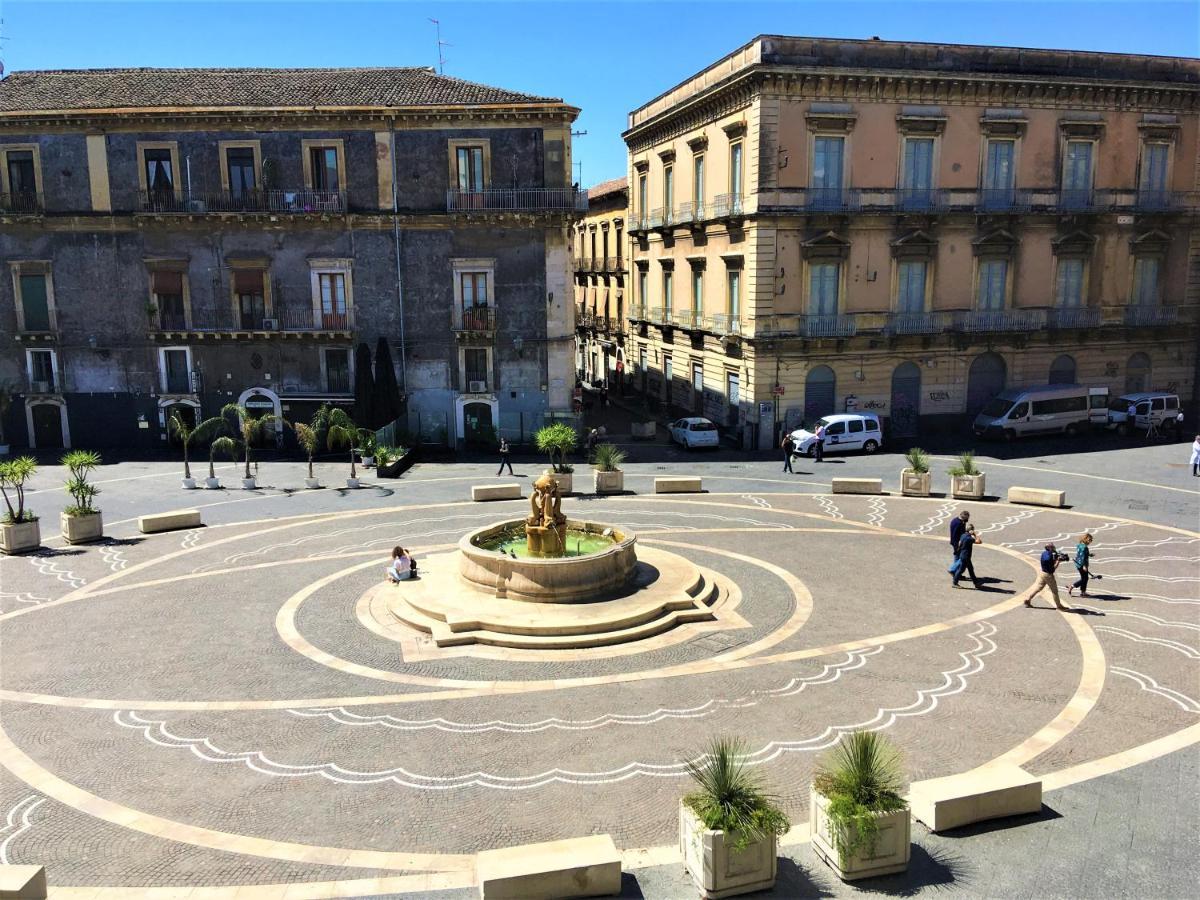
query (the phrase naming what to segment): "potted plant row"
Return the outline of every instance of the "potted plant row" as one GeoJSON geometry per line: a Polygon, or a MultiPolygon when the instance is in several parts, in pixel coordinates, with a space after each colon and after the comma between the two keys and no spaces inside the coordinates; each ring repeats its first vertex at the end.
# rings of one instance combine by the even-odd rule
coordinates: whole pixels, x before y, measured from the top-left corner
{"type": "Polygon", "coordinates": [[[909,465],[901,471],[901,480],[902,496],[928,497],[931,492],[930,456],[924,449],[913,447],[906,452],[905,457],[909,465]]]}
{"type": "Polygon", "coordinates": [[[593,482],[593,489],[595,494],[610,494],[623,492],[623,471],[619,468],[626,458],[626,453],[615,445],[610,443],[606,443],[596,446],[593,456],[594,477],[593,482]]]}
{"type": "Polygon", "coordinates": [[[965,451],[959,454],[958,461],[948,470],[951,479],[950,488],[951,496],[955,499],[969,499],[982,500],[985,495],[985,476],[975,464],[973,452],[965,451]]]}
{"type": "Polygon", "coordinates": [[[25,485],[37,469],[37,463],[31,456],[0,461],[0,490],[6,507],[4,516],[0,523],[0,551],[11,555],[35,549],[40,545],[40,528],[38,519],[25,505],[25,485]]]}
{"type": "Polygon", "coordinates": [[[535,443],[538,450],[547,454],[551,467],[544,473],[552,476],[558,484],[560,494],[565,495],[572,493],[573,487],[572,468],[566,461],[566,455],[575,449],[578,437],[574,428],[562,422],[558,422],[543,427],[535,433],[535,443]]]}
{"type": "Polygon", "coordinates": [[[93,501],[100,491],[96,486],[88,481],[89,474],[100,462],[100,455],[94,451],[82,450],[73,450],[62,456],[61,461],[69,470],[70,476],[65,486],[73,501],[60,515],[61,534],[70,545],[98,540],[103,537],[103,524],[101,512],[93,506],[93,501]]]}

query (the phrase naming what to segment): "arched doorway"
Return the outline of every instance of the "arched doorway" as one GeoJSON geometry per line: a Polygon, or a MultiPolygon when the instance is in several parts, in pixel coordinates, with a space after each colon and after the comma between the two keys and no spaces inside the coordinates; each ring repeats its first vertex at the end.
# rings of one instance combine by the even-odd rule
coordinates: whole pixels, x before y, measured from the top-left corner
{"type": "Polygon", "coordinates": [[[1076,363],[1073,357],[1067,354],[1062,354],[1053,361],[1049,371],[1049,384],[1074,384],[1076,377],[1076,363]]]}
{"type": "Polygon", "coordinates": [[[165,434],[169,446],[177,448],[181,445],[181,441],[173,432],[170,426],[171,417],[177,413],[185,425],[190,428],[194,428],[200,419],[200,411],[199,404],[194,401],[160,401],[160,426],[165,434]]]}
{"type": "Polygon", "coordinates": [[[26,404],[27,425],[31,449],[49,449],[68,448],[70,444],[66,407],[62,402],[46,401],[26,404]]]}
{"type": "Polygon", "coordinates": [[[976,357],[969,368],[966,412],[969,418],[973,419],[987,402],[1004,389],[1006,384],[1007,368],[1003,358],[997,354],[989,352],[976,357]]]}
{"type": "Polygon", "coordinates": [[[469,446],[492,446],[498,443],[493,422],[492,405],[486,402],[469,402],[463,405],[463,434],[465,443],[469,446]]]}
{"type": "Polygon", "coordinates": [[[817,419],[836,411],[835,399],[836,395],[836,375],[829,366],[818,366],[810,371],[807,376],[805,388],[804,415],[805,423],[810,425],[817,419]]]}
{"type": "Polygon", "coordinates": [[[889,428],[892,435],[902,437],[916,435],[920,407],[921,373],[920,369],[914,362],[904,362],[897,366],[893,372],[892,379],[889,428]]]}
{"type": "Polygon", "coordinates": [[[1147,354],[1140,352],[1134,354],[1128,359],[1125,383],[1125,393],[1141,392],[1150,390],[1151,378],[1151,360],[1147,354]]]}

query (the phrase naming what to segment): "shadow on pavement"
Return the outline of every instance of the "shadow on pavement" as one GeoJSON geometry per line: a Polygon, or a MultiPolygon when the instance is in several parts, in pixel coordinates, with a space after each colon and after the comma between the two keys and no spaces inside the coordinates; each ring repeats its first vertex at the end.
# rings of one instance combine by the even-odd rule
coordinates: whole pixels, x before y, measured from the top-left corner
{"type": "Polygon", "coordinates": [[[969,884],[973,873],[971,865],[962,855],[939,847],[927,848],[918,843],[913,843],[909,867],[906,872],[895,875],[860,880],[852,883],[855,889],[864,893],[873,893],[901,897],[914,896],[930,888],[962,887],[969,884]]]}
{"type": "Polygon", "coordinates": [[[1064,817],[1054,809],[1043,804],[1039,812],[1013,816],[976,823],[938,833],[937,838],[953,839],[966,838],[1003,831],[1035,823],[1053,821],[1064,817]]]}

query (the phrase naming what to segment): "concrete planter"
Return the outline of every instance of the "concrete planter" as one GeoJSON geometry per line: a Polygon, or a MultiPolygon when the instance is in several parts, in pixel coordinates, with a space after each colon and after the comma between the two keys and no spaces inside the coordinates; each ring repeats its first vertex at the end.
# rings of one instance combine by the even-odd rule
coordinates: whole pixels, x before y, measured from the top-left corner
{"type": "Polygon", "coordinates": [[[72,516],[64,512],[60,514],[61,534],[69,544],[78,544],[98,540],[103,537],[103,529],[102,514],[98,512],[72,516]]]}
{"type": "Polygon", "coordinates": [[[901,473],[902,496],[928,497],[931,492],[931,472],[918,473],[910,468],[904,468],[901,473]]]}
{"type": "Polygon", "coordinates": [[[365,455],[361,457],[361,462],[364,467],[370,467],[374,466],[375,461],[375,457],[365,455]]]}
{"type": "Polygon", "coordinates": [[[565,496],[573,492],[573,473],[557,473],[547,470],[544,474],[551,476],[558,484],[560,495],[565,496]]]}
{"type": "Polygon", "coordinates": [[[181,480],[181,485],[183,489],[189,490],[196,489],[196,478],[186,477],[181,480]]]}
{"type": "Polygon", "coordinates": [[[250,478],[241,478],[243,490],[257,490],[256,478],[250,476],[250,478]]]}
{"type": "Polygon", "coordinates": [[[356,477],[346,478],[346,487],[349,489],[358,489],[360,486],[360,480],[356,477]]]}
{"type": "Polygon", "coordinates": [[[973,475],[951,476],[951,496],[956,499],[971,499],[982,500],[985,495],[985,474],[973,475]]]}
{"type": "Polygon", "coordinates": [[[911,852],[911,815],[908,809],[875,814],[879,827],[874,846],[861,848],[848,858],[842,860],[834,845],[833,832],[835,826],[828,816],[829,800],[814,790],[810,790],[810,821],[812,846],[815,853],[844,881],[849,881],[902,872],[907,869],[911,852]]]}
{"type": "Polygon", "coordinates": [[[211,477],[205,479],[205,489],[220,489],[221,485],[219,477],[211,477]]]}
{"type": "Polygon", "coordinates": [[[318,478],[305,478],[305,485],[307,489],[320,489],[321,485],[318,478]]]}
{"type": "Polygon", "coordinates": [[[680,849],[687,870],[701,896],[712,900],[770,889],[775,883],[777,872],[777,839],[775,834],[750,844],[740,852],[732,849],[733,837],[724,831],[707,829],[691,809],[681,802],[679,814],[680,849]]]}
{"type": "Polygon", "coordinates": [[[604,471],[594,468],[594,493],[598,494],[615,493],[623,493],[623,474],[622,470],[604,471]]]}
{"type": "Polygon", "coordinates": [[[40,522],[35,519],[31,521],[23,521],[19,523],[0,523],[0,552],[7,554],[15,554],[27,552],[35,549],[40,546],[40,522]]]}

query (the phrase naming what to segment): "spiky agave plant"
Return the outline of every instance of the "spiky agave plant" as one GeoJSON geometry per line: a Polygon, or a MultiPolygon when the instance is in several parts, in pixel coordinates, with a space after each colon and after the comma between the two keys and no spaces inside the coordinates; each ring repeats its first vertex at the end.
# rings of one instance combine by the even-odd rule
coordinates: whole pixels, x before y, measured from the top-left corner
{"type": "Polygon", "coordinates": [[[975,476],[981,473],[975,463],[974,454],[972,451],[964,451],[959,454],[957,462],[949,469],[949,474],[956,477],[965,476],[975,476]]]}
{"type": "Polygon", "coordinates": [[[905,784],[901,754],[884,734],[872,731],[854,731],[844,736],[833,750],[819,762],[813,783],[815,790],[829,800],[828,814],[835,827],[831,829],[832,842],[844,864],[858,849],[866,847],[872,853],[879,828],[877,814],[907,808],[903,795],[905,784]]]}
{"type": "Polygon", "coordinates": [[[605,472],[611,472],[619,470],[621,465],[627,458],[627,453],[612,443],[604,443],[596,446],[593,455],[593,464],[596,469],[605,472]]]}
{"type": "Polygon", "coordinates": [[[912,447],[905,453],[905,457],[911,470],[918,475],[930,472],[930,457],[927,451],[917,447],[912,447]]]}
{"type": "Polygon", "coordinates": [[[750,843],[772,835],[783,835],[789,828],[788,819],[767,791],[761,777],[746,767],[746,744],[738,738],[718,737],[712,740],[703,755],[685,763],[686,770],[696,783],[696,789],[684,796],[683,801],[709,829],[724,831],[733,838],[733,849],[741,851],[750,843]]]}

